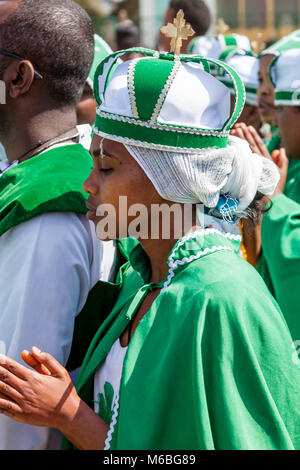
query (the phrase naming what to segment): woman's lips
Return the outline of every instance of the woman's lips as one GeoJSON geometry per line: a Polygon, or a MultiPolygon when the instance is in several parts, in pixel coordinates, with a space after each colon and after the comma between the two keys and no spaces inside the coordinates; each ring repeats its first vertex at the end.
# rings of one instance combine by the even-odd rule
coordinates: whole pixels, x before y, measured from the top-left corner
{"type": "Polygon", "coordinates": [[[258,106],[260,110],[264,111],[268,111],[275,110],[275,106],[272,104],[264,102],[259,102],[258,106]]]}
{"type": "Polygon", "coordinates": [[[86,217],[90,220],[95,220],[97,218],[96,213],[97,209],[91,204],[87,201],[86,200],[86,205],[88,209],[91,209],[87,212],[86,217]]]}

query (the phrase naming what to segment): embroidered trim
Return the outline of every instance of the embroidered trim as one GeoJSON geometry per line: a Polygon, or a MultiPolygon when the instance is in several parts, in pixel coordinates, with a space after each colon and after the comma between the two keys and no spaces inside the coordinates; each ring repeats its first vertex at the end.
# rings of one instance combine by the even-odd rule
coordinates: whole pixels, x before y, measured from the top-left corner
{"type": "Polygon", "coordinates": [[[114,407],[113,414],[110,425],[106,440],[105,439],[105,443],[104,450],[109,450],[110,448],[110,444],[112,439],[112,435],[114,431],[117,421],[119,405],[119,397],[117,394],[115,401],[114,407]]]}
{"type": "Polygon", "coordinates": [[[142,121],[128,117],[109,113],[105,111],[101,111],[98,106],[97,113],[101,118],[110,119],[137,125],[142,127],[146,127],[151,128],[158,130],[166,130],[172,132],[177,132],[189,134],[220,137],[225,137],[229,136],[229,131],[207,130],[196,128],[188,128],[178,127],[173,125],[169,125],[158,123],[152,123],[148,121],[142,121]]]}
{"type": "Polygon", "coordinates": [[[139,61],[143,58],[135,58],[137,59],[132,60],[128,68],[128,87],[130,104],[133,115],[135,118],[139,118],[139,116],[136,104],[135,88],[134,83],[134,77],[135,67],[138,61],[139,61]]]}
{"type": "Polygon", "coordinates": [[[188,258],[185,257],[181,260],[173,261],[174,256],[181,246],[187,241],[196,237],[201,234],[206,235],[215,234],[222,235],[223,237],[241,242],[242,236],[229,233],[228,232],[224,233],[216,229],[202,229],[191,233],[182,238],[182,240],[178,243],[169,257],[167,262],[169,269],[166,280],[161,291],[162,293],[170,284],[172,279],[175,275],[174,271],[176,270],[178,266],[183,265],[189,263],[194,260],[198,259],[205,254],[220,251],[234,251],[230,248],[225,246],[214,246],[211,248],[207,248],[203,251],[199,251],[196,255],[192,255],[188,258]]]}
{"type": "Polygon", "coordinates": [[[219,251],[233,251],[231,248],[223,246],[215,246],[211,248],[206,248],[205,250],[198,252],[198,254],[197,255],[193,255],[189,258],[184,258],[181,260],[177,260],[170,268],[167,278],[165,282],[161,291],[162,293],[170,284],[172,279],[175,275],[174,271],[176,270],[179,265],[183,265],[189,263],[194,260],[198,259],[202,256],[208,253],[211,253],[219,251]]]}
{"type": "Polygon", "coordinates": [[[152,116],[149,123],[153,123],[157,122],[158,117],[161,111],[163,104],[165,100],[177,73],[181,65],[181,62],[175,58],[174,65],[170,74],[167,81],[166,82],[164,87],[162,90],[160,95],[153,112],[152,116]]]}
{"type": "MultiPolygon", "coordinates": [[[[190,153],[199,154],[199,147],[194,148],[192,147],[186,148],[188,147],[176,147],[151,143],[144,141],[139,141],[134,139],[122,137],[110,134],[105,133],[100,130],[96,127],[94,129],[94,133],[101,137],[123,143],[123,144],[134,145],[138,147],[142,147],[151,149],[162,150],[166,150],[172,152],[190,153]]],[[[218,149],[218,146],[211,146],[210,149],[218,149]]]]}

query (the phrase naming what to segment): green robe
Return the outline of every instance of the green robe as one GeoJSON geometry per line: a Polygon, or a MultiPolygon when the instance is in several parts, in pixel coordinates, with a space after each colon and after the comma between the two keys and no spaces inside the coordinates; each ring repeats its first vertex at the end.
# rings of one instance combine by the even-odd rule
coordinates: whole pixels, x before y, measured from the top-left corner
{"type": "MultiPolygon", "coordinates": [[[[138,326],[131,340],[125,357],[119,395],[119,409],[114,408],[105,448],[113,450],[137,450],[254,449],[300,449],[300,361],[292,360],[292,339],[280,310],[256,270],[237,255],[240,247],[240,237],[221,233],[213,229],[205,229],[188,235],[176,243],[168,258],[169,271],[164,282],[156,284],[149,283],[150,271],[149,261],[139,244],[131,253],[130,261],[121,268],[116,285],[108,284],[109,290],[115,289],[117,300],[110,314],[103,322],[92,341],[81,368],[76,387],[83,400],[93,408],[93,384],[94,374],[104,361],[111,347],[127,326],[148,292],[155,288],[163,289],[138,326]]],[[[65,440],[62,448],[75,448],[65,440]]],[[[108,415],[106,408],[98,413],[103,417],[108,415]]],[[[101,290],[106,286],[101,282],[101,290]]]]}
{"type": "Polygon", "coordinates": [[[10,229],[37,216],[51,212],[72,212],[83,214],[87,213],[86,201],[88,194],[83,192],[82,185],[92,170],[92,159],[88,151],[80,144],[74,144],[51,149],[41,154],[29,159],[6,171],[0,178],[0,236],[10,229]]]}
{"type": "Polygon", "coordinates": [[[300,340],[300,224],[300,160],[290,160],[287,179],[284,194],[273,197],[271,209],[264,215],[261,232],[262,240],[262,255],[257,265],[257,269],[262,276],[270,290],[278,302],[289,326],[292,335],[295,340],[300,340]]]}

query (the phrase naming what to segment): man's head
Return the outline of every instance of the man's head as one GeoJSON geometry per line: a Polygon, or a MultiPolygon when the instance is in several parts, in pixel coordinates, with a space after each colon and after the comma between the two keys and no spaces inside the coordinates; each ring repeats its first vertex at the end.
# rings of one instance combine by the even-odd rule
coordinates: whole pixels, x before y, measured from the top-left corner
{"type": "MultiPolygon", "coordinates": [[[[192,27],[195,32],[195,36],[201,36],[205,34],[208,30],[210,26],[211,21],[211,17],[210,12],[205,2],[201,0],[171,0],[170,4],[165,16],[164,24],[172,23],[177,14],[179,10],[183,10],[185,19],[192,27]]],[[[161,35],[160,40],[160,50],[170,51],[170,39],[165,37],[166,36],[161,35]]],[[[192,36],[189,39],[183,42],[182,53],[186,53],[189,42],[192,40],[192,36]]]]}
{"type": "Polygon", "coordinates": [[[72,0],[14,0],[0,2],[0,49],[13,53],[24,58],[24,61],[0,55],[0,79],[6,83],[8,106],[12,100],[29,94],[33,97],[34,90],[38,90],[46,100],[54,107],[75,106],[80,97],[93,60],[94,48],[93,28],[91,20],[85,11],[72,0]],[[43,76],[42,80],[34,80],[34,69],[43,76]]]}

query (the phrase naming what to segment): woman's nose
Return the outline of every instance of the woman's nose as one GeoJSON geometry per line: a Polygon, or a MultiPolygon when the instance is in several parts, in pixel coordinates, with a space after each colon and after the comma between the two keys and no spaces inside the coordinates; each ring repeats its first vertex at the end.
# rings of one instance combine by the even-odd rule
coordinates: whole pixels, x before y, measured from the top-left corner
{"type": "Polygon", "coordinates": [[[97,195],[97,194],[99,190],[99,186],[96,180],[94,172],[95,171],[94,168],[88,177],[83,184],[82,187],[84,191],[85,192],[91,195],[97,195]]]}

